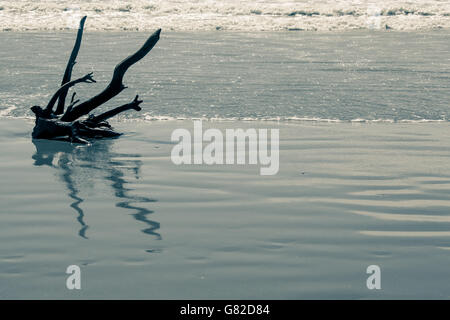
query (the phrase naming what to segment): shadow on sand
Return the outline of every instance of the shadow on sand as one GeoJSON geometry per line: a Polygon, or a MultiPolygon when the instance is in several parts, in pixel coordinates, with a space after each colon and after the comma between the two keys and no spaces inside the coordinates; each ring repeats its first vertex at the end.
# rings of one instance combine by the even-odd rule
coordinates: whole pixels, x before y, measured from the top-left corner
{"type": "Polygon", "coordinates": [[[134,219],[147,225],[142,231],[158,240],[163,239],[157,231],[161,228],[159,223],[148,218],[154,212],[134,203],[153,203],[157,200],[145,197],[132,195],[132,189],[126,186],[131,182],[126,180],[126,174],[131,171],[135,178],[139,179],[142,162],[139,154],[125,154],[117,153],[110,151],[115,140],[99,140],[88,146],[73,145],[66,142],[39,140],[34,139],[33,143],[36,148],[36,152],[32,157],[35,166],[48,166],[56,169],[59,176],[66,187],[68,197],[72,199],[70,205],[77,213],[77,220],[80,225],[79,236],[88,239],[86,233],[89,227],[85,220],[85,213],[81,206],[84,200],[81,195],[84,188],[88,188],[94,184],[94,179],[100,180],[105,179],[111,186],[117,201],[116,207],[132,210],[134,219]]]}

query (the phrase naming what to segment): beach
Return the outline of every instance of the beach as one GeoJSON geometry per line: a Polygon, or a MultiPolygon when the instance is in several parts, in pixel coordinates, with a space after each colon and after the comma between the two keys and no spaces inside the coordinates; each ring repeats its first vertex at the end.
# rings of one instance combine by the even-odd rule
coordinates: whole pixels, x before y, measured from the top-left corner
{"type": "MultiPolygon", "coordinates": [[[[370,7],[371,1],[292,1],[265,0],[255,3],[243,1],[198,1],[195,6],[180,1],[130,1],[127,7],[116,1],[23,1],[16,3],[0,1],[0,171],[0,299],[449,299],[450,221],[450,114],[449,107],[450,73],[449,44],[450,9],[444,1],[377,1],[378,7],[370,7]],[[123,112],[109,122],[123,136],[80,144],[31,138],[34,122],[31,106],[45,107],[61,83],[81,16],[88,15],[81,45],[71,79],[93,72],[96,83],[78,83],[68,94],[83,102],[97,94],[109,84],[115,65],[140,48],[154,30],[162,27],[160,40],[144,58],[129,68],[122,82],[128,88],[92,112],[96,115],[127,103],[139,94],[142,110],[123,112]],[[203,131],[225,139],[227,130],[241,129],[258,133],[260,152],[263,130],[280,133],[269,145],[280,147],[272,173],[264,176],[261,152],[256,163],[244,157],[244,163],[208,164],[204,151],[203,158],[180,164],[174,154],[177,132],[193,133],[192,150],[207,147],[195,138],[194,126],[201,120],[203,131]],[[80,270],[80,288],[70,282],[72,270],[80,270]],[[380,271],[374,288],[370,269],[380,271]]],[[[240,148],[255,149],[249,138],[240,148]]]]}
{"type": "Polygon", "coordinates": [[[177,128],[193,129],[193,121],[116,122],[113,127],[126,134],[118,139],[97,141],[90,146],[30,139],[32,121],[20,119],[1,119],[1,222],[0,227],[1,299],[79,299],[125,298],[130,299],[260,299],[349,298],[356,299],[401,298],[448,299],[450,294],[447,283],[450,246],[448,185],[450,180],[449,156],[450,132],[447,123],[398,124],[306,123],[284,123],[265,121],[203,122],[204,128],[280,128],[280,171],[275,176],[261,176],[257,165],[174,165],[169,157],[173,146],[170,135],[177,128]],[[366,267],[374,264],[383,269],[382,290],[369,291],[366,286],[366,267]],[[82,272],[82,289],[70,291],[65,286],[67,265],[79,265],[82,272]]]}

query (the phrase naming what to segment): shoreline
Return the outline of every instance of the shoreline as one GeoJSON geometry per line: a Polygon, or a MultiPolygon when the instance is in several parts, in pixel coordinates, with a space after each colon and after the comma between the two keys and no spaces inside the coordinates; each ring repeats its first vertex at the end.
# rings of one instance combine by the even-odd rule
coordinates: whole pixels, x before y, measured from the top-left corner
{"type": "MultiPolygon", "coordinates": [[[[148,118],[115,118],[107,120],[111,124],[144,123],[150,124],[155,123],[175,123],[181,123],[185,122],[190,123],[194,121],[201,121],[207,123],[246,123],[244,124],[254,123],[258,125],[266,123],[271,125],[276,124],[282,125],[287,124],[297,124],[301,125],[312,124],[331,124],[370,125],[374,125],[378,124],[383,125],[405,125],[428,124],[450,124],[450,119],[420,119],[416,120],[404,119],[400,120],[382,119],[355,119],[351,120],[329,119],[305,118],[268,119],[226,118],[202,118],[194,117],[190,118],[186,117],[156,116],[151,116],[148,118]]],[[[35,119],[33,116],[25,117],[2,115],[0,117],[0,121],[4,120],[23,121],[34,124],[35,119]]]]}
{"type": "MultiPolygon", "coordinates": [[[[199,34],[222,33],[239,34],[249,34],[253,33],[268,34],[292,33],[307,34],[325,34],[329,35],[334,34],[359,33],[373,33],[377,34],[382,33],[419,33],[441,32],[445,33],[450,31],[450,27],[446,28],[442,27],[438,27],[434,28],[427,28],[411,30],[395,29],[389,29],[381,28],[377,29],[365,28],[359,28],[339,30],[303,30],[299,29],[267,30],[231,30],[221,29],[217,30],[213,29],[209,30],[198,30],[194,29],[190,30],[180,30],[162,29],[163,34],[190,34],[194,33],[199,34]]],[[[38,34],[61,33],[73,34],[78,30],[77,26],[73,28],[49,29],[10,30],[0,29],[0,33],[21,33],[25,34],[32,33],[38,34]]],[[[111,33],[127,33],[131,34],[135,33],[139,34],[144,33],[150,33],[157,29],[134,30],[121,29],[101,30],[89,30],[88,26],[84,29],[84,33],[98,34],[111,33]]]]}

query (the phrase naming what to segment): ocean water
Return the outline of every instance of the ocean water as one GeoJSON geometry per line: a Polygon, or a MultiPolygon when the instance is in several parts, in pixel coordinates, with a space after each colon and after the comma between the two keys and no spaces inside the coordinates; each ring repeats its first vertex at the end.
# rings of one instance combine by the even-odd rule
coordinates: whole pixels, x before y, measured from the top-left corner
{"type": "MultiPolygon", "coordinates": [[[[0,298],[140,298],[144,299],[247,298],[282,299],[315,298],[336,299],[449,298],[450,227],[449,223],[450,149],[448,96],[450,75],[449,30],[430,30],[430,26],[412,31],[350,30],[343,32],[237,32],[204,30],[177,32],[164,29],[159,43],[148,56],[128,71],[123,82],[129,87],[97,112],[131,101],[137,93],[144,99],[143,110],[120,115],[112,124],[125,135],[118,139],[98,141],[88,147],[59,142],[30,140],[33,123],[29,106],[46,104],[59,84],[75,37],[74,30],[53,33],[38,26],[34,32],[0,32],[0,248],[0,298]],[[192,119],[205,119],[205,128],[280,128],[280,172],[276,176],[262,177],[255,166],[175,166],[170,159],[172,131],[178,128],[192,128],[192,119]],[[66,290],[66,267],[75,264],[82,269],[82,290],[66,290]],[[382,269],[382,291],[366,289],[366,267],[375,264],[382,269]]],[[[93,71],[97,84],[80,84],[74,89],[82,101],[103,89],[109,82],[114,65],[139,47],[150,32],[95,32],[95,21],[88,17],[87,28],[74,72],[74,77],[93,71]]],[[[392,17],[430,21],[437,15],[401,14],[392,17]]],[[[309,21],[314,16],[279,17],[309,21]]],[[[447,20],[441,10],[435,22],[441,24],[447,20]]],[[[7,5],[3,4],[2,15],[8,15],[7,5]]],[[[329,19],[351,19],[346,15],[329,19]]],[[[51,2],[52,7],[65,2],[51,2]]]]}
{"type": "Polygon", "coordinates": [[[198,30],[228,30],[251,31],[306,30],[319,31],[380,28],[390,27],[399,30],[416,30],[446,28],[450,27],[450,3],[445,0],[412,0],[408,1],[384,0],[321,0],[317,1],[307,0],[262,0],[254,1],[228,0],[224,1],[210,0],[181,1],[177,0],[140,0],[122,1],[112,0],[100,1],[78,0],[40,0],[36,1],[23,0],[19,1],[0,1],[0,30],[60,30],[76,28],[81,16],[88,15],[91,19],[88,30],[148,30],[161,27],[167,30],[187,31],[198,30]]]}
{"type": "MultiPolygon", "coordinates": [[[[142,112],[132,112],[122,115],[118,119],[137,119],[141,120],[198,118],[211,119],[349,121],[385,121],[389,122],[446,121],[450,118],[449,100],[450,82],[449,31],[394,32],[361,30],[338,33],[303,32],[263,32],[251,33],[229,32],[167,32],[163,31],[160,41],[147,57],[128,70],[123,82],[129,87],[99,110],[103,110],[131,101],[137,93],[144,100],[142,112]]],[[[59,86],[74,39],[74,32],[0,32],[1,49],[0,54],[0,116],[25,117],[33,115],[29,109],[32,105],[45,105],[59,86]]],[[[150,33],[124,32],[86,32],[74,71],[74,78],[93,71],[98,83],[76,85],[75,90],[79,99],[84,100],[101,91],[109,82],[115,65],[138,48],[150,33]]]]}

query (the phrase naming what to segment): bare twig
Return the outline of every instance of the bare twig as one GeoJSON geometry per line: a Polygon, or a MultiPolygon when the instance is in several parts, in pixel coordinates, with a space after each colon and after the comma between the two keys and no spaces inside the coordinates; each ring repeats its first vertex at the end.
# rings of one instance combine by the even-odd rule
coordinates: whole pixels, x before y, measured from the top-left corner
{"type": "Polygon", "coordinates": [[[102,92],[97,95],[73,108],[70,112],[65,114],[61,119],[63,121],[72,121],[77,119],[82,116],[87,114],[97,107],[109,100],[121,92],[125,87],[122,82],[124,75],[128,68],[140,60],[152,49],[159,39],[161,29],[159,29],[153,33],[139,50],[118,64],[115,68],[112,79],[108,86],[102,92]]]}
{"type": "MultiPolygon", "coordinates": [[[[84,27],[85,22],[87,17],[85,15],[80,22],[76,40],[67,65],[65,71],[61,85],[62,86],[71,80],[72,71],[75,64],[76,64],[76,60],[81,44],[84,27]]],[[[64,111],[65,101],[69,87],[61,92],[56,109],[55,114],[62,114],[64,111]]]]}

